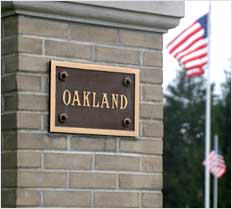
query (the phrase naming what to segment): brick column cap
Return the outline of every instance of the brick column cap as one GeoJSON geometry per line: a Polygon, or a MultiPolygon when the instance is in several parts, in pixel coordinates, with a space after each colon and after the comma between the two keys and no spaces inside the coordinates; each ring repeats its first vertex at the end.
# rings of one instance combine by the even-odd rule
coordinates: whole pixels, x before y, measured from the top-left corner
{"type": "Polygon", "coordinates": [[[2,2],[2,17],[18,14],[31,16],[45,18],[75,22],[94,24],[115,27],[139,30],[165,33],[168,29],[176,27],[179,23],[180,18],[184,17],[184,1],[147,1],[135,2],[131,1],[123,2],[84,2],[73,2],[75,1],[58,2],[40,1],[42,2],[24,1],[11,1],[7,2],[2,2]]]}

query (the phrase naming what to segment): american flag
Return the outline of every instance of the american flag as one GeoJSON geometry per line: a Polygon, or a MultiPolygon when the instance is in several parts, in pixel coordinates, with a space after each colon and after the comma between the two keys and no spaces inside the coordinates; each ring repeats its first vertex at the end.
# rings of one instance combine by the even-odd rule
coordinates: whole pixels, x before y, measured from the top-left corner
{"type": "MultiPolygon", "coordinates": [[[[208,157],[209,167],[210,171],[215,177],[220,178],[226,173],[226,167],[224,159],[222,155],[218,153],[217,154],[214,150],[212,151],[211,151],[208,157]]],[[[204,160],[203,165],[206,165],[206,161],[205,162],[204,160]]]]}
{"type": "Polygon", "coordinates": [[[206,65],[207,65],[208,59],[208,31],[207,26],[208,18],[208,14],[205,14],[184,30],[178,35],[170,42],[168,43],[167,48],[170,54],[178,61],[180,65],[186,69],[187,71],[186,73],[188,78],[189,77],[198,76],[204,74],[206,65]]]}

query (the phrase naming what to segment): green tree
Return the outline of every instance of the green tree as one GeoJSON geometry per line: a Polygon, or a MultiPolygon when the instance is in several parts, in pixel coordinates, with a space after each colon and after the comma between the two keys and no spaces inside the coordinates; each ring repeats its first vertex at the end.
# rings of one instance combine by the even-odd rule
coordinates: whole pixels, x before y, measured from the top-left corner
{"type": "Polygon", "coordinates": [[[202,161],[204,158],[204,129],[205,119],[204,115],[205,109],[205,80],[201,77],[194,78],[190,79],[186,77],[185,70],[180,70],[174,83],[168,86],[168,92],[165,96],[164,115],[164,207],[202,207],[204,190],[204,186],[202,183],[204,180],[204,170],[202,165],[202,161]]]}
{"type": "MultiPolygon", "coordinates": [[[[225,176],[218,180],[218,207],[230,207],[231,205],[231,199],[230,201],[231,193],[231,76],[230,72],[225,71],[225,81],[222,85],[222,95],[215,103],[213,107],[212,127],[212,134],[218,134],[219,138],[219,145],[227,167],[227,172],[225,176]]],[[[211,191],[211,196],[213,199],[213,194],[211,191]]]]}
{"type": "MultiPolygon", "coordinates": [[[[205,157],[204,155],[205,143],[205,112],[206,82],[204,78],[202,77],[187,78],[184,70],[181,70],[172,84],[168,86],[165,96],[164,113],[164,190],[164,207],[204,207],[204,166],[201,164],[205,157]]],[[[211,94],[212,106],[212,124],[213,130],[218,133],[220,138],[224,138],[228,137],[228,141],[221,143],[223,153],[230,152],[230,123],[227,122],[230,121],[230,97],[228,89],[230,85],[228,80],[224,86],[224,91],[222,98],[218,98],[212,93],[211,94]],[[225,115],[222,114],[227,114],[227,118],[225,121],[225,115]],[[217,114],[213,114],[216,110],[217,114]]],[[[219,185],[220,190],[219,193],[220,198],[219,200],[220,206],[229,207],[230,203],[228,188],[228,184],[230,187],[230,173],[229,171],[225,178],[221,179],[219,185]],[[226,194],[227,201],[222,202],[223,194],[226,194]]],[[[227,162],[230,158],[230,154],[225,157],[227,162]]],[[[214,85],[211,85],[211,92],[215,91],[214,90],[214,85]]]]}

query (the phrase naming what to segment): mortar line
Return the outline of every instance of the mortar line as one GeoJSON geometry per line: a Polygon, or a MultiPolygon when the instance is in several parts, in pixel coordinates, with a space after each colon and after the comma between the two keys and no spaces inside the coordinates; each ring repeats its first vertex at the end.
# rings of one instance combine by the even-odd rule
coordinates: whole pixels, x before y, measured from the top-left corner
{"type": "Polygon", "coordinates": [[[45,55],[45,41],[46,40],[42,39],[42,55],[45,55]]]}
{"type": "Polygon", "coordinates": [[[70,150],[70,144],[71,136],[69,134],[67,137],[67,149],[70,150]]]}
{"type": "Polygon", "coordinates": [[[69,186],[70,175],[68,174],[70,174],[68,170],[67,172],[67,177],[66,188],[69,188],[70,184],[69,186]]]}
{"type": "Polygon", "coordinates": [[[119,190],[119,173],[116,173],[116,190],[119,190]]]}
{"type": "Polygon", "coordinates": [[[95,192],[91,191],[91,207],[95,206],[94,205],[94,193],[95,192]]]}
{"type": "Polygon", "coordinates": [[[42,207],[43,205],[43,191],[40,191],[41,201],[40,203],[42,207]]]}
{"type": "Polygon", "coordinates": [[[95,166],[95,152],[93,152],[92,161],[92,169],[94,172],[95,166]]]}
{"type": "Polygon", "coordinates": [[[44,152],[42,152],[41,159],[41,169],[44,169],[44,152]]]}
{"type": "MultiPolygon", "coordinates": [[[[53,173],[60,173],[67,174],[67,171],[69,171],[69,173],[86,173],[111,174],[122,174],[135,175],[142,176],[140,175],[149,176],[159,176],[163,173],[161,172],[150,172],[132,171],[126,171],[110,170],[79,170],[61,169],[52,169],[46,168],[46,171],[45,169],[37,168],[18,168],[18,171],[23,172],[36,172],[53,173]]],[[[17,170],[14,168],[12,169],[4,169],[4,171],[9,172],[13,172],[17,170]]]]}
{"type": "Polygon", "coordinates": [[[140,52],[140,66],[143,66],[143,55],[144,53],[142,49],[140,52]]]}
{"type": "Polygon", "coordinates": [[[140,156],[140,170],[142,173],[142,156],[140,156]]]}
{"type": "MultiPolygon", "coordinates": [[[[42,191],[40,190],[49,191],[62,191],[66,192],[68,191],[79,192],[77,191],[83,192],[87,192],[85,191],[92,192],[90,191],[97,192],[110,192],[108,193],[114,192],[119,193],[123,192],[136,193],[140,193],[138,192],[144,193],[161,194],[161,188],[147,189],[148,190],[142,189],[143,190],[137,189],[122,189],[118,190],[114,189],[94,189],[94,191],[88,188],[86,189],[78,189],[68,188],[70,189],[64,188],[40,188],[36,187],[38,188],[25,188],[25,190],[32,191],[42,191]]],[[[1,190],[11,190],[15,188],[13,188],[5,188],[1,190]]]]}

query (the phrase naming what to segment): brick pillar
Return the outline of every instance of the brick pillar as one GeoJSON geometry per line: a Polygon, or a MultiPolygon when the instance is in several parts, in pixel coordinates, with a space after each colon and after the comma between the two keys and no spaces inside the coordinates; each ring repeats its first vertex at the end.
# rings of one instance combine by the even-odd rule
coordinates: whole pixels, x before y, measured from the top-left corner
{"type": "Polygon", "coordinates": [[[137,2],[121,4],[117,2],[91,2],[87,3],[67,2],[2,2],[2,9],[2,174],[2,206],[32,207],[162,207],[162,175],[163,125],[162,64],[162,36],[168,29],[176,26],[183,15],[183,2],[137,2]],[[140,132],[139,137],[134,138],[111,136],[56,134],[50,133],[48,128],[49,120],[49,60],[58,60],[140,68],[141,73],[140,96],[140,132]]]}

